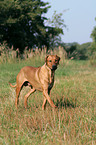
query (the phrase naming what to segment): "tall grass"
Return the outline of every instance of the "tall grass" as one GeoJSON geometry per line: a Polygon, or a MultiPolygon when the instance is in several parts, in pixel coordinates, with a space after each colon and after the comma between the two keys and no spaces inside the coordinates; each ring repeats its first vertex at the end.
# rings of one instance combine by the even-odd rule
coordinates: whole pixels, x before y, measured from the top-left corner
{"type": "Polygon", "coordinates": [[[6,42],[2,43],[4,44],[0,44],[0,64],[6,63],[9,62],[7,63],[15,62],[19,60],[20,61],[21,59],[28,60],[32,59],[36,58],[35,59],[40,61],[44,60],[45,56],[49,54],[57,54],[61,57],[61,61],[64,62],[64,61],[67,57],[67,53],[66,52],[62,47],[56,48],[53,49],[55,50],[49,50],[48,52],[46,47],[45,47],[41,49],[39,48],[35,48],[35,51],[34,49],[30,49],[28,50],[27,46],[24,50],[23,54],[20,54],[18,47],[15,51],[13,48],[13,45],[10,49],[8,46],[6,42]]]}
{"type": "Polygon", "coordinates": [[[45,145],[54,145],[52,144],[61,145],[96,145],[96,68],[92,65],[90,65],[89,61],[81,61],[67,60],[65,59],[66,55],[62,48],[58,49],[47,53],[54,54],[58,54],[61,58],[61,62],[56,71],[54,88],[53,86],[51,93],[51,97],[54,102],[59,108],[53,110],[47,102],[46,110],[42,111],[43,96],[41,92],[36,92],[29,97],[28,102],[28,109],[24,109],[24,95],[28,92],[29,88],[28,87],[24,87],[19,97],[20,101],[17,110],[14,105],[16,95],[15,93],[15,89],[11,88],[8,84],[9,81],[14,84],[16,80],[16,77],[21,68],[26,65],[38,66],[43,65],[46,53],[45,49],[41,51],[40,50],[34,53],[26,50],[25,55],[23,60],[15,61],[11,60],[5,63],[2,62],[0,65],[0,112],[1,110],[0,119],[0,144],[17,145],[23,144],[26,145],[36,144],[45,145]]]}
{"type": "Polygon", "coordinates": [[[17,51],[13,50],[13,45],[10,49],[8,46],[6,42],[2,43],[4,44],[0,44],[0,64],[6,63],[7,62],[11,63],[12,62],[16,62],[19,58],[20,60],[19,53],[19,49],[15,50],[17,51]]]}

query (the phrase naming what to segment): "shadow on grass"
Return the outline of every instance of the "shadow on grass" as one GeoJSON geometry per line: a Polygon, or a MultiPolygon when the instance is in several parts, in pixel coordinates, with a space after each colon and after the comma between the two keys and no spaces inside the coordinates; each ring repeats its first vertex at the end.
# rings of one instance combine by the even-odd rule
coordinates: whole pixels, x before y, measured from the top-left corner
{"type": "Polygon", "coordinates": [[[70,100],[61,98],[59,101],[57,98],[56,106],[60,108],[64,107],[65,108],[69,108],[67,107],[72,108],[76,108],[77,107],[76,103],[76,99],[74,104],[71,100],[70,102],[70,100]]]}

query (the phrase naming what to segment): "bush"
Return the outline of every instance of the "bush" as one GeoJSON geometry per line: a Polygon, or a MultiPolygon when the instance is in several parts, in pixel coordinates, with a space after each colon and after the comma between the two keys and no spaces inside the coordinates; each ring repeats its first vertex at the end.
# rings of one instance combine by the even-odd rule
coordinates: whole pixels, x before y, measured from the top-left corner
{"type": "Polygon", "coordinates": [[[77,43],[70,43],[72,44],[68,43],[68,45],[65,45],[65,49],[67,53],[68,58],[71,59],[71,58],[80,60],[84,60],[88,59],[88,50],[91,45],[91,43],[89,42],[87,43],[83,43],[85,44],[80,45],[77,43]]]}

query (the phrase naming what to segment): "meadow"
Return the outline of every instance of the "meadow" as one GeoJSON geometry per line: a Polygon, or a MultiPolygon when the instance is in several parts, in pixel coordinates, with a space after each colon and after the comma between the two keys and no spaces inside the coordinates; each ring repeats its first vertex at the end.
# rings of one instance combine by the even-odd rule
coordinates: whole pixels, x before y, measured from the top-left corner
{"type": "Polygon", "coordinates": [[[26,110],[24,107],[24,95],[28,92],[29,88],[28,87],[24,87],[21,92],[19,99],[20,99],[18,109],[15,108],[15,89],[10,87],[8,83],[9,81],[13,84],[15,84],[17,75],[21,68],[26,65],[31,66],[39,66],[44,65],[45,55],[36,55],[24,60],[13,60],[4,62],[0,64],[0,144],[3,145],[39,145],[81,145],[96,145],[96,65],[92,65],[89,60],[84,61],[78,60],[69,60],[65,59],[65,57],[61,51],[60,55],[61,59],[60,64],[57,69],[55,75],[55,82],[51,92],[51,99],[53,100],[54,104],[58,106],[57,110],[52,108],[48,102],[46,106],[46,110],[42,111],[43,96],[41,92],[37,91],[28,98],[28,107],[26,110]]]}

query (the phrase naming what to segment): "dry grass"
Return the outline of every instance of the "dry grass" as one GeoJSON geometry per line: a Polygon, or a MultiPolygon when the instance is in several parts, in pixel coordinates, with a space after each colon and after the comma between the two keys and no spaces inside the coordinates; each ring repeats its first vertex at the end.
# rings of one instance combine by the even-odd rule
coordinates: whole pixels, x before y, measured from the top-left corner
{"type": "Polygon", "coordinates": [[[36,92],[29,97],[28,102],[28,109],[25,109],[23,104],[24,100],[24,95],[28,91],[28,87],[23,88],[20,95],[20,101],[17,111],[14,105],[15,99],[15,90],[8,85],[9,80],[10,81],[15,84],[15,79],[21,67],[28,65],[38,66],[44,64],[44,59],[39,55],[33,59],[31,58],[24,60],[20,61],[20,63],[9,63],[0,65],[0,100],[1,103],[0,108],[1,113],[0,122],[0,144],[17,145],[23,144],[26,145],[34,144],[39,145],[37,144],[44,145],[54,145],[52,144],[61,145],[96,145],[96,68],[90,65],[89,61],[81,61],[65,60],[61,52],[62,59],[58,69],[56,70],[55,83],[51,93],[51,97],[54,102],[58,107],[58,109],[52,109],[48,103],[45,111],[42,111],[43,96],[41,92],[36,92]]]}
{"type": "Polygon", "coordinates": [[[43,61],[46,55],[49,54],[57,54],[63,59],[61,59],[63,63],[64,61],[67,57],[67,53],[66,52],[62,47],[56,48],[52,51],[53,50],[49,50],[47,53],[47,48],[45,47],[41,49],[37,48],[35,48],[35,52],[33,48],[28,50],[28,48],[26,47],[23,54],[20,54],[18,47],[15,51],[13,48],[13,45],[10,49],[8,46],[6,42],[2,43],[4,44],[0,44],[0,64],[9,63],[14,63],[12,62],[16,63],[17,61],[19,62],[22,60],[20,59],[31,60],[35,59],[33,60],[37,61],[35,60],[39,61],[43,61]]]}

